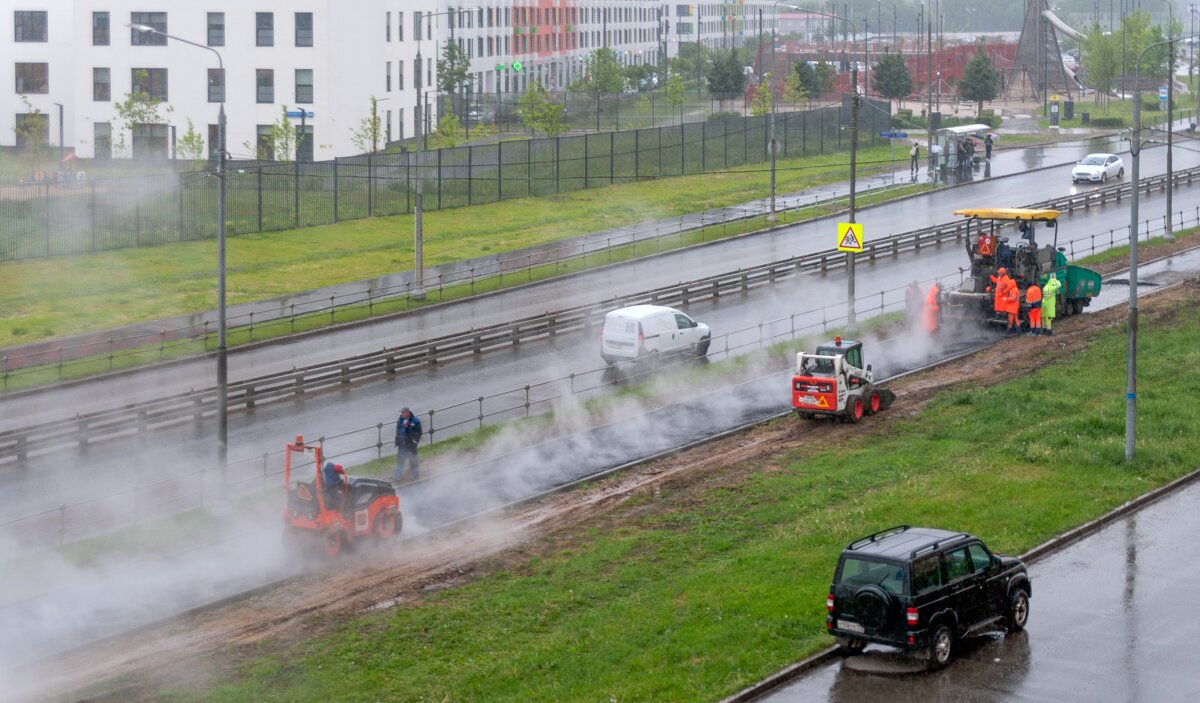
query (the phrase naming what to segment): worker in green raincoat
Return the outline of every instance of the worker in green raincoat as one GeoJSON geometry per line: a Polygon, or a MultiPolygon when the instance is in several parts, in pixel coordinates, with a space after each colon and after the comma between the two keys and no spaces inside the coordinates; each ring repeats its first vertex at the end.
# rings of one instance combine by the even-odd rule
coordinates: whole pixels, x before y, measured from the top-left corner
{"type": "Polygon", "coordinates": [[[1042,288],[1043,295],[1042,304],[1042,321],[1043,335],[1053,336],[1052,327],[1053,320],[1056,315],[1056,310],[1057,296],[1062,286],[1060,282],[1054,274],[1050,274],[1042,288]]]}

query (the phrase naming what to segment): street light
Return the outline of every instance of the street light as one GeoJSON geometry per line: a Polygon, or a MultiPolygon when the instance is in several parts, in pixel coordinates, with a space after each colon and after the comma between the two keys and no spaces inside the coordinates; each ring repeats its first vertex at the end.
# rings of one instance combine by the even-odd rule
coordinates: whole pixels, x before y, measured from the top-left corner
{"type": "MultiPolygon", "coordinates": [[[[1133,121],[1130,138],[1131,160],[1131,223],[1130,228],[1128,330],[1125,436],[1125,461],[1133,461],[1136,436],[1136,352],[1137,330],[1137,289],[1139,193],[1141,139],[1141,107],[1139,73],[1141,60],[1147,51],[1160,46],[1172,44],[1180,38],[1172,38],[1146,46],[1139,54],[1135,66],[1133,121]]],[[[1172,175],[1168,168],[1167,176],[1168,182],[1167,191],[1170,192],[1172,175]]],[[[1186,39],[1193,39],[1197,35],[1192,35],[1186,39]]]]}
{"type": "MultiPolygon", "coordinates": [[[[418,131],[416,143],[417,151],[417,178],[414,202],[414,222],[415,234],[414,257],[414,285],[411,295],[412,300],[421,301],[425,299],[424,282],[423,249],[423,177],[422,170],[426,133],[422,111],[422,78],[428,72],[422,61],[421,48],[422,34],[421,22],[424,18],[458,14],[459,10],[450,10],[445,12],[435,13],[419,13],[415,14],[414,29],[417,42],[416,63],[417,70],[414,83],[417,95],[414,114],[418,131]]],[[[454,24],[451,20],[451,39],[453,42],[454,24]]],[[[477,8],[471,8],[472,13],[477,8]]]]}
{"type": "MultiPolygon", "coordinates": [[[[856,166],[858,135],[858,116],[859,100],[857,62],[851,52],[851,82],[850,125],[850,165],[848,217],[850,224],[856,223],[856,166]]],[[[847,325],[852,329],[856,323],[855,306],[855,252],[846,251],[847,279],[847,325]]],[[[828,17],[845,23],[849,26],[852,37],[852,42],[856,42],[856,25],[844,16],[816,11],[810,11],[814,14],[828,17]]],[[[864,58],[866,51],[865,40],[864,42],[864,58]]]]}
{"type": "MultiPolygon", "coordinates": [[[[1172,43],[1168,54],[1167,103],[1168,118],[1167,125],[1167,151],[1166,170],[1168,174],[1173,173],[1173,150],[1172,146],[1173,138],[1173,92],[1175,47],[1172,43]]],[[[1171,219],[1172,207],[1172,188],[1168,187],[1166,191],[1166,217],[1164,231],[1164,240],[1168,242],[1175,242],[1171,219]]],[[[1169,0],[1162,0],[1168,4],[1169,9],[1168,40],[1173,39],[1174,23],[1173,2],[1169,0]]]]}
{"type": "Polygon", "coordinates": [[[56,168],[56,172],[62,169],[62,165],[65,158],[64,147],[64,129],[63,118],[64,108],[63,104],[55,102],[54,104],[58,109],[59,140],[59,159],[58,168],[56,168]]]}
{"type": "Polygon", "coordinates": [[[226,131],[225,94],[227,87],[221,54],[211,47],[175,36],[146,25],[128,24],[130,28],[140,32],[157,34],[173,40],[209,51],[217,57],[222,83],[222,89],[218,120],[218,166],[216,172],[218,183],[217,215],[218,263],[218,294],[217,385],[217,422],[218,466],[222,481],[226,480],[228,448],[227,357],[226,330],[226,199],[225,165],[226,161],[226,131]]]}
{"type": "MultiPolygon", "coordinates": [[[[771,41],[771,69],[767,86],[771,103],[771,108],[768,119],[769,132],[770,186],[770,209],[767,222],[776,222],[776,159],[777,143],[775,133],[775,123],[776,101],[774,89],[776,78],[776,30],[778,23],[778,10],[784,0],[776,0],[773,4],[773,19],[771,41]]],[[[802,10],[802,8],[792,5],[783,5],[791,9],[802,10]]]]}

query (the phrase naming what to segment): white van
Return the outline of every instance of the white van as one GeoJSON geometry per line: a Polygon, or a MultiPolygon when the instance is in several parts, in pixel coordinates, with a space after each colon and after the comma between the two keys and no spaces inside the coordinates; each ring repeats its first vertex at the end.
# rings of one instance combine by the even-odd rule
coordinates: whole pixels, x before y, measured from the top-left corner
{"type": "Polygon", "coordinates": [[[612,311],[607,314],[601,336],[601,357],[610,365],[623,361],[647,360],[655,364],[661,357],[686,354],[698,358],[706,356],[709,347],[711,334],[708,326],[697,322],[681,311],[668,307],[652,305],[637,305],[612,311]]]}

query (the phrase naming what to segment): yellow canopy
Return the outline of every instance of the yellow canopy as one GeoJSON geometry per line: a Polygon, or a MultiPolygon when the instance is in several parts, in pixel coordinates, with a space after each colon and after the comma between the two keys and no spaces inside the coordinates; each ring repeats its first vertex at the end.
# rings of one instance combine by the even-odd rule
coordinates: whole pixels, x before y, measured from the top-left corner
{"type": "Polygon", "coordinates": [[[1042,209],[1003,208],[984,208],[980,209],[969,209],[957,210],[952,214],[978,219],[1013,221],[1052,221],[1057,219],[1060,213],[1058,210],[1042,209]]]}

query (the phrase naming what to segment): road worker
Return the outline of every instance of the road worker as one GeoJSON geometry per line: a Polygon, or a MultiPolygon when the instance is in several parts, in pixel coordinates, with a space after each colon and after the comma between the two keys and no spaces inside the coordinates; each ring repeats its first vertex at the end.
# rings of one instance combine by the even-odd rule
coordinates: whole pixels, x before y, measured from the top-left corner
{"type": "Polygon", "coordinates": [[[1043,296],[1041,309],[1043,329],[1042,334],[1052,337],[1052,322],[1056,315],[1056,306],[1058,293],[1061,288],[1061,283],[1053,273],[1048,278],[1043,287],[1043,296]]]}
{"type": "Polygon", "coordinates": [[[1005,294],[1005,311],[1007,315],[1007,333],[1015,335],[1021,334],[1021,325],[1019,317],[1020,303],[1020,293],[1019,288],[1013,279],[1007,278],[1005,294]]]}
{"type": "Polygon", "coordinates": [[[1026,298],[1029,308],[1029,328],[1028,335],[1035,336],[1041,334],[1042,305],[1042,291],[1035,281],[1028,286],[1026,293],[1026,298]]]}
{"type": "Polygon", "coordinates": [[[994,295],[994,313],[996,318],[1003,319],[1005,315],[1006,305],[1005,299],[1006,283],[1008,279],[1006,268],[1000,267],[995,275],[990,276],[993,285],[990,289],[994,295]]]}
{"type": "Polygon", "coordinates": [[[923,314],[923,327],[927,333],[933,334],[937,332],[940,326],[940,311],[939,298],[940,290],[936,281],[931,284],[925,299],[925,304],[923,314]]]}

